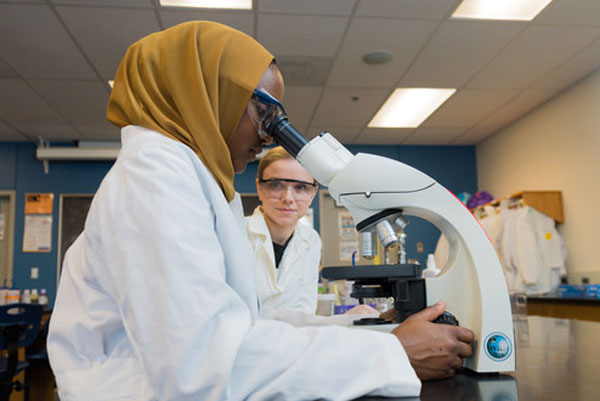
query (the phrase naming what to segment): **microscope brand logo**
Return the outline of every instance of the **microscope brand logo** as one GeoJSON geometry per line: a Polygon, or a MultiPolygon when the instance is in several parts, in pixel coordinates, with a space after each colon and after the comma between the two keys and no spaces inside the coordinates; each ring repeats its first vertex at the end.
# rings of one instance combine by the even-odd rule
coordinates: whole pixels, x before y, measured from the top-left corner
{"type": "Polygon", "coordinates": [[[512,344],[508,337],[500,332],[495,332],[488,335],[484,343],[484,348],[487,355],[492,359],[496,361],[504,361],[511,355],[512,351],[512,344]]]}

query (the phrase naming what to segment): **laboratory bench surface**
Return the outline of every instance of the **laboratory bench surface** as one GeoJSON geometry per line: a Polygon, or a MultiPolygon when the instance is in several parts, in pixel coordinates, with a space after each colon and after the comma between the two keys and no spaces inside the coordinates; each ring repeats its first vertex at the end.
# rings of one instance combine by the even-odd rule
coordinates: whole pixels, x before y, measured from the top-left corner
{"type": "MultiPolygon", "coordinates": [[[[420,398],[396,398],[405,401],[451,401],[596,401],[600,400],[600,323],[596,322],[535,316],[529,316],[514,320],[516,351],[516,372],[494,374],[458,373],[454,378],[442,380],[424,382],[420,398]]],[[[373,400],[390,400],[395,398],[361,397],[360,401],[373,400]]]]}
{"type": "Polygon", "coordinates": [[[600,299],[587,297],[564,297],[548,294],[550,295],[527,296],[527,315],[534,315],[559,318],[576,319],[600,322],[600,299]]]}

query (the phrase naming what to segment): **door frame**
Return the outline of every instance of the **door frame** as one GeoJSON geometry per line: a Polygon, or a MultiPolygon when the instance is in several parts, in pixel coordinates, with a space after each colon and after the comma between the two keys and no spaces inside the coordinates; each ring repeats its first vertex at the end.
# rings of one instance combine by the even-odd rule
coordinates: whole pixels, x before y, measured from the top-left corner
{"type": "Polygon", "coordinates": [[[6,260],[7,264],[6,269],[6,279],[12,281],[13,277],[14,265],[14,251],[15,229],[15,222],[16,200],[16,190],[0,190],[0,196],[4,197],[7,196],[9,200],[9,211],[8,220],[6,224],[8,228],[11,232],[7,234],[5,233],[5,238],[7,238],[7,256],[6,260]]]}

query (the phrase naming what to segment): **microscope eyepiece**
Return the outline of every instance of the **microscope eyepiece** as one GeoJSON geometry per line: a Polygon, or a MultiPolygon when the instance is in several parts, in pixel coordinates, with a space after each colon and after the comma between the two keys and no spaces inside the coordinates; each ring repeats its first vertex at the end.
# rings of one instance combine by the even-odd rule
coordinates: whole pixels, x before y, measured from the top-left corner
{"type": "Polygon", "coordinates": [[[265,128],[268,134],[273,138],[275,142],[283,147],[289,153],[295,158],[299,152],[308,142],[292,124],[288,121],[287,117],[284,113],[280,113],[268,122],[265,128]]]}

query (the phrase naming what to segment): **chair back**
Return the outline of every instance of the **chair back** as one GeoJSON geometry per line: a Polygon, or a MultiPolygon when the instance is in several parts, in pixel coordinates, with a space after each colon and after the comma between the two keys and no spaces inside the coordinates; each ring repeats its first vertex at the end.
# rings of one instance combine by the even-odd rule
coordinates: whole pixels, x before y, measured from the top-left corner
{"type": "MultiPolygon", "coordinates": [[[[40,328],[43,311],[43,306],[34,304],[12,304],[0,306],[0,327],[6,327],[16,325],[21,325],[24,329],[19,333],[18,342],[18,347],[25,347],[31,344],[35,339],[38,334],[40,328]]],[[[8,348],[8,343],[5,336],[0,335],[0,350],[8,348]]]]}

